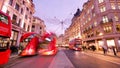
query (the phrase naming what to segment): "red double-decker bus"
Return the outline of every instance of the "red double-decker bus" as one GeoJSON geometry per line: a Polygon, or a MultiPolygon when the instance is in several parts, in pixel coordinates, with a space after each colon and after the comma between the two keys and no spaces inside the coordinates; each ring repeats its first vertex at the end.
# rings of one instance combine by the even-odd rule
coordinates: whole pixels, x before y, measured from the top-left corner
{"type": "Polygon", "coordinates": [[[72,40],[69,42],[69,49],[76,50],[80,50],[78,51],[82,50],[82,40],[78,38],[76,38],[72,40]]]}
{"type": "Polygon", "coordinates": [[[23,34],[20,40],[19,52],[18,50],[19,54],[19,56],[29,56],[38,54],[45,55],[55,55],[57,53],[56,40],[56,36],[52,33],[48,33],[44,34],[44,36],[39,37],[39,34],[33,32],[30,32],[23,34]]]}
{"type": "Polygon", "coordinates": [[[56,45],[56,35],[54,33],[50,32],[48,33],[47,33],[42,37],[41,41],[38,46],[38,53],[41,55],[55,55],[57,52],[58,51],[56,45]]]}
{"type": "Polygon", "coordinates": [[[11,35],[11,21],[10,16],[6,14],[1,11],[0,12],[0,65],[7,63],[10,55],[10,51],[11,52],[9,48],[9,43],[11,35]]]}
{"type": "Polygon", "coordinates": [[[39,37],[36,35],[39,35],[33,32],[30,32],[23,34],[20,40],[19,52],[18,50],[19,54],[19,56],[27,56],[36,55],[37,53],[37,48],[39,41],[39,37]]]}

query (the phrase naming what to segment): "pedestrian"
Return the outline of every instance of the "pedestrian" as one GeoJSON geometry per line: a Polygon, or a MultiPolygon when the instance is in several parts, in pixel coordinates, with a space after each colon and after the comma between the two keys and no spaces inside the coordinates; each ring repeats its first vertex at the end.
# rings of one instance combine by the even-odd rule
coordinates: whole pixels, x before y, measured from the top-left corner
{"type": "Polygon", "coordinates": [[[93,44],[91,47],[94,52],[96,49],[96,48],[93,44]]]}
{"type": "Polygon", "coordinates": [[[112,45],[112,49],[115,56],[117,55],[115,49],[114,45],[113,47],[112,45]]]}
{"type": "Polygon", "coordinates": [[[6,48],[9,49],[10,47],[9,46],[9,42],[8,40],[6,48]]]}
{"type": "Polygon", "coordinates": [[[107,46],[103,45],[102,47],[104,55],[106,54],[107,50],[107,46]]]}

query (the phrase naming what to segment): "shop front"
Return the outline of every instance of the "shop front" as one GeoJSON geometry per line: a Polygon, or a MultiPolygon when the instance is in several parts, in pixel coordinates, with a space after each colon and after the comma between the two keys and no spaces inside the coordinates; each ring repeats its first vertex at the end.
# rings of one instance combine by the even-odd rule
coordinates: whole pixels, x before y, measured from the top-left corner
{"type": "Polygon", "coordinates": [[[12,34],[10,40],[10,50],[11,48],[12,52],[16,52],[17,50],[17,45],[16,47],[18,36],[18,31],[12,30],[12,34]]]}

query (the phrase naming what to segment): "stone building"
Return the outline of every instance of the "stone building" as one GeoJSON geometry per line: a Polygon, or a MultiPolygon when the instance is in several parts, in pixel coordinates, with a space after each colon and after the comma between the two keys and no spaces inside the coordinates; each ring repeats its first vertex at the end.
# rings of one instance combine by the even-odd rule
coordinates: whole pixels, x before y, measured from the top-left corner
{"type": "MultiPolygon", "coordinates": [[[[12,35],[10,39],[11,40],[11,44],[10,42],[11,46],[13,46],[18,47],[19,45],[20,38],[23,33],[27,32],[31,32],[32,31],[32,27],[33,23],[32,23],[34,19],[33,15],[35,12],[35,7],[33,3],[33,0],[0,0],[0,10],[6,13],[11,17],[12,25],[12,35]]],[[[43,27],[38,28],[40,29],[39,34],[42,30],[43,32],[42,28],[43,27]]],[[[41,19],[39,23],[42,23],[43,25],[43,21],[41,19]]]]}
{"type": "MultiPolygon", "coordinates": [[[[80,34],[83,41],[83,44],[88,46],[95,45],[97,48],[98,49],[102,46],[107,46],[108,48],[115,47],[117,51],[120,51],[120,0],[88,0],[88,2],[84,3],[83,8],[80,14],[75,21],[79,22],[80,26],[80,34]]],[[[70,26],[69,28],[71,28],[70,26]]]]}
{"type": "Polygon", "coordinates": [[[42,37],[46,31],[46,29],[45,31],[46,25],[45,26],[44,21],[39,18],[34,16],[33,19],[31,31],[34,32],[35,32],[41,35],[42,37]]]}
{"type": "Polygon", "coordinates": [[[83,9],[81,14],[79,18],[80,18],[79,21],[80,19],[80,24],[81,26],[80,27],[82,35],[82,38],[85,44],[86,42],[88,46],[93,45],[94,45],[99,49],[100,46],[104,46],[103,45],[108,47],[109,48],[113,46],[116,47],[117,51],[120,51],[120,0],[90,0],[83,5],[83,9]]]}
{"type": "Polygon", "coordinates": [[[80,28],[79,17],[81,13],[80,9],[77,9],[77,11],[74,15],[71,21],[72,22],[70,26],[65,30],[65,36],[64,40],[65,38],[65,43],[68,44],[70,40],[74,39],[75,38],[81,38],[80,28]]]}

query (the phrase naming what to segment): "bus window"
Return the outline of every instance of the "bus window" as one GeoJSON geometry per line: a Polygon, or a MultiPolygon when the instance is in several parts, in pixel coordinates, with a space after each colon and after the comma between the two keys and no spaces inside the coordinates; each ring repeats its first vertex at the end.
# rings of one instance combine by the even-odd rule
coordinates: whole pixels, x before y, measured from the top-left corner
{"type": "Polygon", "coordinates": [[[55,55],[57,53],[56,42],[56,35],[55,35],[51,33],[48,33],[44,35],[42,40],[38,46],[38,53],[42,55],[55,55]]]}
{"type": "Polygon", "coordinates": [[[0,14],[0,21],[3,23],[8,24],[8,17],[4,15],[0,14]]]}
{"type": "Polygon", "coordinates": [[[51,40],[52,39],[46,38],[45,39],[43,42],[41,42],[38,48],[43,49],[48,49],[48,46],[51,40]]]}
{"type": "Polygon", "coordinates": [[[0,38],[0,51],[4,51],[8,49],[9,47],[9,43],[8,45],[9,41],[8,39],[10,38],[0,38]]]}
{"type": "Polygon", "coordinates": [[[22,49],[26,48],[27,45],[34,36],[35,35],[32,35],[22,41],[21,43],[20,41],[20,47],[24,48],[22,49]]]}

